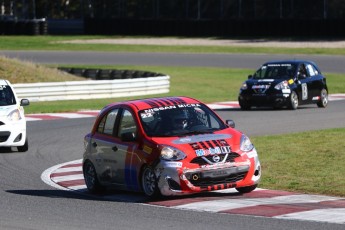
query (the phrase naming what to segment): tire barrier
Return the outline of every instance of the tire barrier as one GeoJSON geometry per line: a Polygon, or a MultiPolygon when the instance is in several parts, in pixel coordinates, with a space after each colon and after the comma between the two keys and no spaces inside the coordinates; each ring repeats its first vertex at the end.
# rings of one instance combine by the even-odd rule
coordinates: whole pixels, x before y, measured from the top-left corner
{"type": "Polygon", "coordinates": [[[48,28],[47,21],[44,19],[35,19],[31,20],[0,20],[0,34],[5,35],[47,35],[48,28]]]}
{"type": "Polygon", "coordinates": [[[164,74],[152,72],[135,70],[128,70],[106,69],[93,69],[71,68],[57,68],[61,71],[67,72],[67,73],[87,78],[93,80],[105,80],[124,79],[141,78],[154,77],[165,76],[164,74]]]}

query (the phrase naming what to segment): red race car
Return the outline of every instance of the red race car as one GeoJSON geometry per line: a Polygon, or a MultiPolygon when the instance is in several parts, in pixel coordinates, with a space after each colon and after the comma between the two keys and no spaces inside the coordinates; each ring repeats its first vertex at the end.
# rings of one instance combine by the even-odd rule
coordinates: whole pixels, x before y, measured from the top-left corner
{"type": "Polygon", "coordinates": [[[107,187],[121,190],[140,191],[151,197],[162,195],[166,196],[187,194],[232,188],[236,189],[242,193],[250,192],[256,188],[261,176],[261,169],[257,151],[247,136],[235,129],[233,121],[229,120],[225,122],[211,109],[196,99],[185,97],[167,97],[136,100],[110,104],[100,111],[91,132],[84,137],[85,151],[83,157],[83,173],[88,190],[92,193],[98,193],[107,187]]]}

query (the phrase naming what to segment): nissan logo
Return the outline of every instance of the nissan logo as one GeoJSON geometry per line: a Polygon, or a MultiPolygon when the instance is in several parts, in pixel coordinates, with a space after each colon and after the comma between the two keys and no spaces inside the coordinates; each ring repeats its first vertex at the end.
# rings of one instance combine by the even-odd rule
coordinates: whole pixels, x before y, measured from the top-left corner
{"type": "Polygon", "coordinates": [[[212,158],[215,163],[219,162],[220,160],[220,156],[218,155],[214,155],[212,158]]]}

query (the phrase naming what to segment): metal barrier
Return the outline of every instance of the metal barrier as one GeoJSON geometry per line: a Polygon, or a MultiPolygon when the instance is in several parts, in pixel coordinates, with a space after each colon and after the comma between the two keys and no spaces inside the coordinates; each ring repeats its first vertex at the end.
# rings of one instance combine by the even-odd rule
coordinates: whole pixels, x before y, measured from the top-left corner
{"type": "Polygon", "coordinates": [[[58,82],[40,83],[18,84],[12,84],[19,98],[26,98],[32,101],[45,101],[68,100],[90,99],[123,97],[134,96],[138,96],[154,94],[168,93],[170,85],[170,76],[161,76],[159,77],[151,77],[127,79],[105,80],[96,80],[76,81],[58,82]]]}

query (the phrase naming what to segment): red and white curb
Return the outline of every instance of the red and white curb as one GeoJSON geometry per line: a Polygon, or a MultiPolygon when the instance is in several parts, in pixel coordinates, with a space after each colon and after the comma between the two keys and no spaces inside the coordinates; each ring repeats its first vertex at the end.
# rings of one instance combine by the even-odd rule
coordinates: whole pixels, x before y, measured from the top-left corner
{"type": "MultiPolygon", "coordinates": [[[[345,224],[345,198],[325,196],[321,195],[312,195],[281,191],[273,190],[259,189],[247,194],[239,194],[233,189],[227,189],[194,196],[181,197],[151,202],[147,202],[142,195],[134,193],[133,194],[116,192],[116,194],[103,197],[110,200],[120,200],[128,202],[140,202],[147,205],[152,205],[187,210],[212,212],[217,213],[247,215],[295,220],[325,222],[341,224],[345,224]]],[[[44,171],[41,176],[42,180],[49,185],[59,189],[74,191],[87,194],[86,188],[82,172],[82,160],[77,160],[54,166],[44,171]]]]}
{"type": "MultiPolygon", "coordinates": [[[[99,111],[94,110],[92,111],[83,111],[67,113],[54,113],[34,114],[30,114],[26,115],[26,120],[28,121],[47,120],[68,119],[79,118],[83,118],[96,117],[99,112],[99,111]]],[[[226,102],[219,102],[207,104],[210,108],[217,110],[224,109],[233,109],[240,108],[240,107],[237,101],[230,101],[226,102]]],[[[345,94],[331,94],[333,95],[329,95],[329,101],[345,100],[345,94]]]]}

